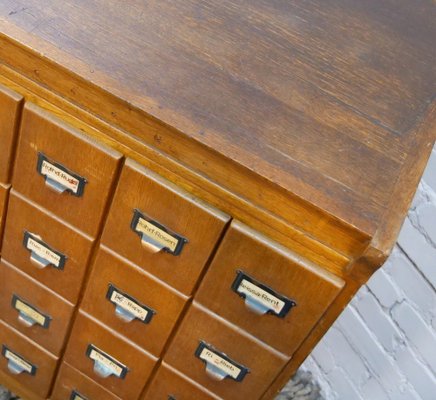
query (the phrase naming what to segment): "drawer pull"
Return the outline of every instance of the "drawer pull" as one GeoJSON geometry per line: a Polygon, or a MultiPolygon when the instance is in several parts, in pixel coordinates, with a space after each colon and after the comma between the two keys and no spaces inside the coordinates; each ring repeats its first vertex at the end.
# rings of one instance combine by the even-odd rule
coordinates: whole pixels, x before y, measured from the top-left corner
{"type": "Polygon", "coordinates": [[[43,269],[50,265],[54,267],[59,270],[63,270],[67,257],[60,252],[55,250],[45,243],[40,236],[34,234],[26,231],[24,233],[23,245],[30,253],[30,261],[35,267],[39,269],[43,269]]]}
{"type": "Polygon", "coordinates": [[[48,329],[51,319],[52,318],[42,313],[32,306],[23,300],[18,296],[14,294],[12,298],[12,307],[18,311],[18,321],[23,325],[27,327],[31,327],[35,325],[40,325],[43,329],[48,329]]]}
{"type": "Polygon", "coordinates": [[[73,390],[69,399],[70,400],[88,400],[88,398],[80,394],[78,391],[74,390],[73,390]]]}
{"type": "Polygon", "coordinates": [[[290,310],[292,308],[296,306],[296,302],[282,295],[265,285],[260,283],[243,272],[241,271],[237,271],[237,276],[231,287],[234,292],[244,299],[246,307],[251,311],[259,315],[269,314],[274,315],[280,318],[284,318],[290,310]]]}
{"type": "Polygon", "coordinates": [[[66,192],[78,197],[83,195],[85,184],[87,183],[86,179],[70,171],[65,167],[58,163],[49,160],[43,153],[39,152],[38,157],[37,170],[40,175],[44,176],[46,186],[59,194],[66,192]]]}
{"type": "Polygon", "coordinates": [[[29,362],[19,355],[17,353],[13,352],[7,347],[4,344],[2,347],[2,354],[8,361],[8,369],[12,374],[17,375],[23,373],[27,373],[33,376],[36,372],[37,367],[29,362]]]}
{"type": "Polygon", "coordinates": [[[155,311],[149,307],[142,304],[132,297],[128,295],[117,289],[114,285],[110,284],[106,297],[109,301],[115,305],[115,315],[120,319],[125,322],[129,323],[136,319],[146,324],[150,323],[155,311]]]}
{"type": "Polygon", "coordinates": [[[141,243],[144,249],[145,249],[151,253],[157,253],[161,251],[164,251],[173,255],[176,256],[180,254],[184,246],[188,241],[187,239],[173,232],[164,226],[148,217],[139,210],[135,209],[133,214],[133,218],[131,224],[131,228],[141,239],[141,243]]]}
{"type": "Polygon", "coordinates": [[[200,343],[194,355],[206,364],[206,372],[208,376],[217,381],[221,381],[227,378],[234,380],[238,382],[242,381],[249,371],[249,369],[232,360],[225,354],[217,350],[212,346],[201,340],[200,343]]]}
{"type": "Polygon", "coordinates": [[[127,367],[106,353],[102,351],[95,346],[90,344],[87,349],[86,355],[94,362],[94,366],[93,370],[99,377],[106,378],[112,375],[121,379],[124,379],[128,371],[127,367]]]}

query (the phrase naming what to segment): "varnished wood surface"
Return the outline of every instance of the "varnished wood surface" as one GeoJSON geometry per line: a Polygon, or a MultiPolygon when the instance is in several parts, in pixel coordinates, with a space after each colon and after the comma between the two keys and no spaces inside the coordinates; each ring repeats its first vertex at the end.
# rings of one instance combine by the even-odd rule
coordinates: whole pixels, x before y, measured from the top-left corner
{"type": "MultiPolygon", "coordinates": [[[[92,110],[120,125],[144,112],[213,151],[211,155],[219,154],[276,184],[287,192],[305,200],[364,232],[373,235],[379,226],[396,185],[400,170],[415,138],[414,128],[434,96],[435,69],[433,41],[435,34],[435,6],[425,0],[379,1],[337,0],[304,2],[298,1],[200,1],[129,2],[129,6],[113,1],[32,1],[4,0],[0,6],[3,32],[7,31],[19,41],[23,39],[16,27],[36,37],[31,47],[127,103],[123,109],[113,109],[114,103],[100,104],[101,111],[87,99],[92,110]]],[[[137,131],[132,133],[177,158],[184,158],[177,145],[164,130],[162,134],[137,131]]],[[[69,87],[68,97],[77,99],[86,95],[82,88],[69,87]]],[[[273,208],[274,199],[263,199],[264,192],[258,191],[252,198],[273,208]]],[[[197,159],[196,168],[210,173],[208,159],[197,159]]],[[[233,190],[243,193],[243,182],[237,181],[231,184],[233,190]]]]}
{"type": "Polygon", "coordinates": [[[15,141],[21,110],[23,99],[20,95],[1,85],[0,86],[0,167],[0,183],[5,183],[9,182],[12,168],[12,160],[15,141]]]}
{"type": "Polygon", "coordinates": [[[60,356],[70,327],[71,318],[73,313],[73,305],[62,298],[22,272],[2,258],[0,265],[0,283],[2,281],[0,295],[0,318],[28,338],[41,346],[56,356],[60,356]],[[17,296],[21,301],[37,310],[49,319],[49,325],[46,327],[36,324],[30,327],[24,325],[18,320],[19,312],[12,304],[13,295],[17,296]]]}

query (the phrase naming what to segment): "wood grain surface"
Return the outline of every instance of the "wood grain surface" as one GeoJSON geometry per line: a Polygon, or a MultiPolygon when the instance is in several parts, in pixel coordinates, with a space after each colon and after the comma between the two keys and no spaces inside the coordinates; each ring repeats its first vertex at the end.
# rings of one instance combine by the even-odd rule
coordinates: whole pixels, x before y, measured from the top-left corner
{"type": "MultiPolygon", "coordinates": [[[[173,142],[171,133],[140,130],[131,133],[178,159],[186,160],[181,143],[187,138],[211,150],[209,159],[202,157],[187,161],[195,168],[222,182],[213,154],[232,161],[283,189],[292,205],[302,199],[335,218],[370,235],[375,234],[389,203],[401,169],[415,136],[414,128],[433,99],[435,76],[433,39],[435,34],[435,6],[425,0],[377,1],[340,0],[318,1],[193,1],[131,1],[128,6],[114,1],[36,1],[5,0],[0,6],[1,29],[20,41],[25,37],[20,32],[30,33],[34,39],[29,45],[71,72],[124,102],[124,107],[115,109],[108,96],[104,108],[94,97],[94,91],[51,80],[52,87],[76,101],[81,98],[92,111],[119,125],[133,126],[139,112],[182,133],[180,143],[173,142]]],[[[245,194],[268,209],[274,209],[278,198],[264,198],[264,193],[226,175],[226,184],[240,194],[245,194]]],[[[39,81],[50,81],[41,71],[20,66],[39,81]]],[[[292,219],[289,208],[282,216],[292,219]]],[[[9,56],[0,54],[7,62],[9,56]]]]}

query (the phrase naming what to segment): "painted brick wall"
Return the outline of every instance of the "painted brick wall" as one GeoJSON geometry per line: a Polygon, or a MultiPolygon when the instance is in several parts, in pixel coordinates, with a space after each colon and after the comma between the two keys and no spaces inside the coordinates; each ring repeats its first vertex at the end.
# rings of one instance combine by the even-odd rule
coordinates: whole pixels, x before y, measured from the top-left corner
{"type": "Polygon", "coordinates": [[[436,151],[435,147],[396,245],[391,256],[385,264],[360,291],[305,362],[303,368],[310,371],[321,387],[324,398],[328,400],[413,400],[417,399],[436,400],[436,211],[436,151]]]}

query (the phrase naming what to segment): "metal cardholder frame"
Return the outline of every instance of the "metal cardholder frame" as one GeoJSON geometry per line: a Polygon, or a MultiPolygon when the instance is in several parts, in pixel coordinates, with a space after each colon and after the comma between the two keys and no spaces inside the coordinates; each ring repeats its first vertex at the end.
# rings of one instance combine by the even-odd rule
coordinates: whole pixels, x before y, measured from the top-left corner
{"type": "Polygon", "coordinates": [[[50,265],[58,270],[63,270],[68,257],[64,254],[59,251],[54,249],[45,242],[38,236],[28,231],[24,231],[23,244],[24,248],[31,253],[31,262],[35,265],[40,269],[45,268],[50,265]],[[29,239],[33,240],[43,247],[57,255],[60,259],[58,267],[48,260],[42,257],[37,254],[32,250],[28,248],[28,244],[29,239]]]}
{"type": "Polygon", "coordinates": [[[37,308],[33,306],[28,302],[24,300],[19,296],[13,293],[11,304],[13,308],[19,312],[18,320],[22,324],[27,327],[31,327],[35,325],[38,325],[45,329],[48,329],[52,318],[48,315],[42,312],[37,308]],[[44,322],[42,325],[37,321],[17,308],[17,302],[19,301],[44,318],[44,322]]]}
{"type": "Polygon", "coordinates": [[[19,354],[11,350],[7,346],[3,344],[2,347],[2,354],[8,361],[8,369],[12,374],[17,375],[23,373],[27,373],[32,376],[35,376],[38,368],[36,365],[30,362],[19,354]],[[28,371],[24,368],[7,357],[7,352],[8,352],[14,355],[18,358],[24,363],[28,364],[30,367],[30,371],[28,371]]]}
{"type": "Polygon", "coordinates": [[[128,367],[123,364],[107,353],[101,350],[93,344],[89,344],[86,350],[86,355],[94,364],[94,371],[99,377],[106,378],[112,375],[120,379],[124,379],[129,371],[128,367]],[[92,351],[94,351],[113,363],[118,366],[121,370],[121,374],[117,375],[114,370],[104,365],[98,361],[92,359],[91,356],[92,351]]]}
{"type": "Polygon", "coordinates": [[[277,292],[273,289],[268,286],[261,283],[244,272],[238,269],[236,272],[236,277],[231,286],[232,291],[233,291],[239,296],[244,299],[247,308],[256,313],[260,315],[269,314],[275,316],[279,318],[284,318],[289,312],[293,307],[297,306],[297,303],[293,300],[277,292]],[[276,312],[272,309],[265,306],[256,300],[254,296],[252,297],[248,296],[244,293],[239,292],[238,289],[243,280],[245,280],[280,300],[284,302],[284,306],[279,313],[276,312]]]}
{"type": "Polygon", "coordinates": [[[46,185],[58,193],[63,193],[65,192],[77,197],[82,197],[84,193],[85,186],[87,182],[87,179],[71,171],[71,170],[59,163],[51,160],[42,152],[38,152],[37,169],[38,174],[44,177],[46,185]],[[42,167],[44,161],[50,164],[66,173],[74,178],[78,181],[78,188],[76,192],[49,177],[42,172],[42,167]]]}
{"type": "Polygon", "coordinates": [[[147,248],[150,252],[155,253],[162,251],[166,252],[174,256],[178,256],[182,251],[184,247],[189,241],[184,237],[176,233],[165,226],[161,224],[155,220],[149,217],[144,213],[138,209],[133,209],[133,217],[130,226],[132,231],[136,233],[141,239],[143,247],[147,248]],[[148,236],[142,232],[137,230],[137,226],[140,219],[143,219],[155,227],[161,230],[177,240],[177,244],[175,249],[173,251],[160,243],[158,243],[148,236]]]}

